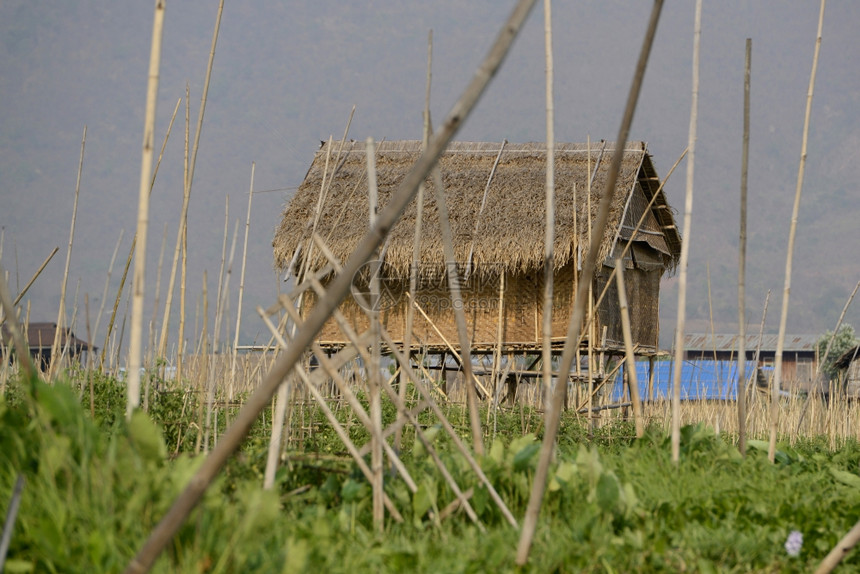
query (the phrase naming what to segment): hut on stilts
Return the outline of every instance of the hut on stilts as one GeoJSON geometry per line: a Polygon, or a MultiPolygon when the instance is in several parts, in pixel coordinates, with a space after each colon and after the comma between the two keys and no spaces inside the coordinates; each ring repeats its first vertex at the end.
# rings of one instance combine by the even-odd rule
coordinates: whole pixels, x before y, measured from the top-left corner
{"type": "MultiPolygon", "coordinates": [[[[478,357],[475,373],[488,375],[487,357],[519,357],[512,365],[520,377],[540,377],[543,320],[546,145],[542,143],[502,143],[453,142],[439,161],[450,221],[473,357],[478,357]]],[[[633,343],[639,356],[652,356],[658,352],[660,280],[664,273],[673,270],[680,256],[681,239],[645,142],[627,142],[605,236],[589,237],[615,146],[609,142],[590,144],[560,143],[555,146],[555,216],[554,274],[551,345],[554,355],[562,352],[581,266],[591,240],[600,243],[599,265],[590,294],[594,319],[582,339],[582,351],[606,358],[625,353],[616,281],[610,281],[616,258],[623,255],[633,343]],[[606,285],[606,295],[597,303],[606,285]]],[[[414,200],[385,240],[377,270],[385,293],[379,304],[382,324],[398,346],[409,340],[411,352],[438,356],[434,365],[445,373],[449,361],[459,350],[454,311],[447,283],[443,245],[433,181],[429,177],[423,199],[419,259],[412,261],[418,210],[414,200]],[[407,311],[413,300],[415,307],[411,336],[406,337],[407,311]],[[411,270],[418,272],[414,298],[409,292],[411,270]]],[[[328,262],[310,240],[315,231],[340,261],[345,261],[368,230],[368,191],[366,146],[364,142],[328,142],[321,145],[301,185],[287,205],[273,242],[275,266],[289,275],[317,272],[328,262]]],[[[379,209],[383,208],[422,151],[420,141],[383,141],[375,146],[379,209]]],[[[347,298],[339,308],[359,333],[368,328],[368,316],[354,298],[347,298]]],[[[332,318],[317,336],[322,348],[333,351],[348,341],[332,318]]],[[[357,291],[366,291],[367,274],[354,278],[357,291]]],[[[305,312],[316,303],[312,294],[301,303],[305,312]]],[[[500,369],[497,359],[491,371],[500,369]]]]}

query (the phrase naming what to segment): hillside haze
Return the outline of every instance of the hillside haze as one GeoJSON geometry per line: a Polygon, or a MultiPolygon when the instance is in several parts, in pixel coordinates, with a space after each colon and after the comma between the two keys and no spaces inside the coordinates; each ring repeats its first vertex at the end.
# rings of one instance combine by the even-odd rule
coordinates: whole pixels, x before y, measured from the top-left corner
{"type": "MultiPolygon", "coordinates": [[[[465,3],[443,0],[413,5],[392,0],[264,2],[225,4],[191,197],[189,228],[189,320],[200,326],[202,279],[207,271],[210,313],[213,309],[223,242],[226,198],[229,194],[229,236],[238,222],[238,242],[230,290],[230,312],[234,314],[252,160],[257,166],[249,242],[241,342],[268,338],[253,309],[272,303],[279,287],[272,265],[271,240],[284,205],[302,179],[321,140],[342,137],[352,105],[357,107],[349,138],[420,139],[428,30],[434,30],[432,116],[437,125],[465,86],[514,4],[481,0],[465,3]]],[[[91,320],[98,309],[111,255],[121,230],[125,230],[107,298],[112,305],[136,223],[143,115],[152,22],[152,3],[66,2],[7,0],[0,4],[0,220],[3,229],[2,262],[16,294],[55,245],[61,250],[28,293],[31,320],[56,321],[83,128],[88,130],[68,291],[69,317],[78,291],[77,333],[84,333],[84,294],[88,294],[91,320]]],[[[756,330],[767,289],[772,289],[767,330],[776,331],[782,294],[787,240],[800,156],[802,126],[818,17],[818,3],[759,2],[706,3],[703,18],[698,134],[687,312],[687,331],[716,331],[737,329],[737,250],[745,38],[753,38],[747,292],[748,317],[756,330]]],[[[860,78],[853,63],[860,55],[855,29],[860,20],[860,4],[842,1],[828,4],[812,114],[807,166],[798,227],[788,324],[789,332],[819,333],[832,328],[860,273],[860,254],[850,247],[860,208],[853,170],[860,153],[860,78]]],[[[553,8],[556,134],[558,141],[615,140],[650,8],[646,3],[595,0],[556,4],[553,8]]],[[[688,143],[694,3],[666,3],[630,137],[648,142],[659,174],[664,177],[688,143]]],[[[499,74],[457,140],[526,142],[546,139],[543,10],[538,4],[499,74]]],[[[192,142],[217,7],[215,2],[170,3],[167,8],[155,139],[158,151],[178,99],[190,83],[192,142]]],[[[182,199],[184,109],[181,105],[153,190],[147,256],[147,318],[151,317],[162,236],[167,236],[159,297],[163,305],[182,199]]],[[[676,315],[676,277],[666,277],[661,300],[662,342],[670,346],[676,315]]],[[[682,224],[686,164],[682,163],[665,188],[682,224]]],[[[847,321],[860,326],[860,310],[851,309],[847,321]]]]}

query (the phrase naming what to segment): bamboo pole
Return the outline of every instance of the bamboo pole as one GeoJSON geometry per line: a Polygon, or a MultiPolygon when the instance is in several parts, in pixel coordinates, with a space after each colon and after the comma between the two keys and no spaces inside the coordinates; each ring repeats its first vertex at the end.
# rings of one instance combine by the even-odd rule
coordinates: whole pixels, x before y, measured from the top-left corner
{"type": "Polygon", "coordinates": [[[16,355],[28,379],[34,380],[38,374],[31,360],[27,343],[19,327],[17,314],[8,289],[8,285],[5,278],[6,274],[1,263],[0,263],[0,307],[5,313],[6,317],[11,318],[8,322],[8,327],[12,336],[16,355]]]}
{"type": "MultiPolygon", "coordinates": [[[[383,261],[376,261],[377,268],[372,270],[370,281],[371,305],[368,311],[372,341],[372,349],[368,364],[369,368],[368,378],[370,410],[371,438],[372,504],[374,529],[381,534],[384,530],[383,479],[383,441],[381,437],[382,426],[381,417],[381,393],[380,368],[381,358],[379,310],[380,300],[380,289],[379,276],[382,272],[383,261]]],[[[376,223],[378,206],[378,193],[374,143],[372,138],[366,138],[366,153],[369,200],[369,229],[372,230],[376,223]]]]}
{"type": "Polygon", "coordinates": [[[852,528],[827,555],[815,571],[815,574],[827,574],[833,571],[841,561],[860,541],[860,522],[857,522],[852,528]]]}
{"type": "MultiPolygon", "coordinates": [[[[545,243],[544,266],[544,292],[542,326],[542,365],[545,402],[549,403],[551,398],[552,368],[552,350],[551,346],[553,298],[555,221],[555,171],[554,152],[555,146],[554,123],[553,75],[552,27],[551,0],[544,0],[544,18],[546,75],[546,149],[547,155],[545,201],[545,243]]],[[[570,372],[559,372],[556,384],[567,386],[570,372]]]]}
{"type": "Polygon", "coordinates": [[[790,227],[786,260],[784,288],[778,341],[774,362],[774,379],[771,398],[771,419],[768,457],[770,461],[774,463],[779,419],[779,399],[782,371],[782,365],[789,300],[795,238],[807,155],[808,136],[815,81],[822,37],[823,22],[826,0],[821,0],[817,34],[807,96],[802,141],[795,196],[790,227]]]}
{"type": "MultiPolygon", "coordinates": [[[[136,232],[132,239],[127,260],[114,303],[106,334],[104,348],[100,360],[100,369],[104,368],[105,352],[108,345],[113,328],[117,312],[127,277],[135,251],[137,240],[136,232]]],[[[178,103],[170,122],[162,144],[161,151],[150,181],[149,194],[151,195],[165,147],[171,131],[176,112],[178,109],[178,103]]]]}
{"type": "Polygon", "coordinates": [[[747,408],[745,388],[746,374],[746,348],[745,279],[747,228],[747,187],[749,159],[751,58],[752,44],[751,38],[747,38],[745,55],[743,129],[740,196],[739,266],[738,281],[739,336],[738,354],[739,358],[738,371],[737,405],[739,448],[741,455],[746,455],[746,412],[747,408]]]}
{"type": "Polygon", "coordinates": [[[140,405],[140,398],[141,332],[145,290],[145,280],[146,246],[149,217],[150,180],[152,173],[153,144],[163,29],[166,0],[156,0],[151,46],[142,152],[136,239],[141,243],[137,254],[133,279],[133,296],[127,388],[127,402],[126,415],[129,420],[133,411],[140,405]]]}
{"type": "Polygon", "coordinates": [[[484,454],[483,435],[481,425],[477,391],[472,368],[470,342],[460,286],[460,279],[453,247],[453,239],[444,188],[440,170],[437,164],[432,170],[440,228],[441,232],[446,265],[447,276],[454,312],[458,335],[458,340],[462,357],[463,379],[466,391],[473,445],[474,450],[479,456],[484,454]]]}
{"type": "Polygon", "coordinates": [[[97,338],[101,319],[103,313],[109,290],[110,280],[118,251],[121,244],[124,233],[124,229],[121,229],[117,242],[110,261],[103,291],[99,308],[94,326],[93,333],[97,338]]]}
{"type": "Polygon", "coordinates": [[[642,403],[640,398],[636,368],[636,362],[632,340],[631,330],[623,268],[625,263],[619,257],[616,261],[616,276],[622,324],[622,328],[625,345],[626,365],[631,402],[633,406],[635,429],[637,438],[641,438],[644,434],[644,426],[642,410],[642,403]]]}
{"type": "Polygon", "coordinates": [[[166,356],[167,341],[169,330],[170,313],[173,297],[178,262],[182,246],[182,241],[185,236],[190,198],[190,186],[188,180],[188,97],[189,87],[186,83],[186,120],[184,166],[183,191],[183,199],[180,214],[176,240],[166,295],[162,324],[158,347],[157,356],[162,357],[166,356]]]}
{"type": "MultiPolygon", "coordinates": [[[[177,353],[177,380],[181,385],[185,343],[184,333],[185,327],[186,289],[187,275],[187,209],[181,219],[180,224],[183,228],[181,252],[180,302],[180,318],[178,330],[177,353]]],[[[184,195],[190,194],[189,179],[189,99],[189,87],[186,82],[185,109],[184,170],[183,175],[184,195]]]]}
{"type": "Polygon", "coordinates": [[[467,118],[503,62],[536,0],[519,0],[511,15],[501,29],[489,52],[479,67],[471,81],[446,118],[441,130],[421,155],[379,216],[377,225],[358,245],[344,266],[344,270],[330,284],[326,298],[319,301],[289,347],[280,356],[259,387],[249,398],[216,448],[202,463],[193,477],[126,568],[128,574],[147,572],[196,504],[229,457],[238,448],[259,413],[266,408],[284,377],[295,366],[305,349],[349,290],[354,274],[380,245],[385,235],[415,195],[419,184],[431,170],[444,150],[467,118]]]}
{"type": "MultiPolygon", "coordinates": [[[[218,364],[217,357],[221,355],[220,339],[222,328],[224,312],[227,297],[238,230],[238,220],[234,229],[226,272],[223,284],[219,281],[218,297],[216,304],[215,322],[213,330],[212,347],[209,358],[211,365],[208,378],[207,399],[207,412],[204,442],[204,451],[208,453],[210,435],[212,431],[212,417],[214,409],[216,394],[216,379],[218,371],[218,364]]],[[[228,221],[225,221],[225,233],[227,230],[228,221]]],[[[217,428],[214,429],[217,435],[217,428]]]]}
{"type": "Polygon", "coordinates": [[[60,303],[50,358],[50,362],[47,380],[52,381],[57,372],[60,362],[57,358],[60,342],[65,325],[65,300],[75,228],[78,201],[84,156],[87,130],[87,126],[85,125],[83,131],[80,156],[75,189],[72,218],[63,278],[61,285],[60,303]]]}
{"type": "Polygon", "coordinates": [[[240,282],[238,294],[237,313],[236,323],[233,342],[231,372],[228,397],[232,401],[234,394],[234,383],[236,372],[237,351],[240,331],[245,277],[247,254],[248,241],[254,185],[255,162],[252,162],[251,171],[251,179],[245,228],[241,271],[240,274],[240,282]]]}
{"type": "MultiPolygon", "coordinates": [[[[594,236],[599,239],[604,234],[626,143],[643,79],[663,3],[662,0],[654,0],[651,14],[616,142],[616,147],[609,170],[606,187],[599,203],[598,216],[594,224],[594,236]]],[[[546,411],[544,435],[533,484],[517,550],[516,563],[521,566],[527,562],[546,486],[550,462],[553,454],[564,397],[563,388],[558,386],[546,411]]],[[[594,276],[600,240],[591,243],[577,290],[574,309],[568,327],[566,340],[560,363],[559,372],[569,373],[574,354],[578,354],[578,346],[574,348],[573,342],[578,340],[585,312],[586,294],[594,276]]]]}
{"type": "MultiPolygon", "coordinates": [[[[410,271],[409,293],[415,293],[417,289],[420,260],[423,219],[424,197],[424,186],[423,181],[419,186],[416,198],[416,217],[413,244],[412,263],[410,271]]],[[[425,104],[423,118],[422,148],[426,150],[429,140],[429,131],[431,122],[430,109],[430,92],[432,77],[432,52],[433,44],[432,29],[428,33],[427,61],[425,97],[425,104]]],[[[412,340],[414,324],[414,306],[410,300],[406,312],[406,320],[404,334],[404,344],[407,360],[411,359],[412,340]]],[[[406,396],[406,378],[404,374],[400,383],[399,394],[401,400],[405,402],[406,396]]],[[[394,445],[396,450],[400,450],[402,439],[402,432],[398,430],[395,436],[394,445]]]]}
{"type": "Polygon", "coordinates": [[[693,192],[698,103],[702,0],[697,0],[695,15],[692,84],[692,100],[689,126],[687,171],[684,220],[682,236],[684,240],[682,245],[678,286],[678,301],[675,340],[673,379],[671,445],[673,463],[678,464],[680,453],[680,397],[681,375],[683,360],[684,333],[686,314],[686,298],[687,274],[693,201],[693,192]]]}

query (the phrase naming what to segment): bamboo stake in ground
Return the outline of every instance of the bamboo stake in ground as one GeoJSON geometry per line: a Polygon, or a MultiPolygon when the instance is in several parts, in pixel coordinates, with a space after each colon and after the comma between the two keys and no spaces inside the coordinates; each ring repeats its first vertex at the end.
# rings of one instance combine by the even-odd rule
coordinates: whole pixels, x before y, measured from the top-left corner
{"type": "Polygon", "coordinates": [[[216,475],[239,446],[259,414],[266,408],[285,375],[292,370],[307,347],[349,291],[353,276],[379,246],[388,232],[414,197],[420,182],[424,180],[485,91],[489,83],[500,67],[536,0],[520,0],[499,32],[493,45],[469,84],[446,118],[441,130],[418,159],[380,214],[375,228],[360,241],[341,273],[334,278],[329,287],[326,297],[319,301],[294,339],[293,344],[284,351],[255,392],[251,395],[217,446],[204,461],[166,514],[152,532],[138,553],[126,567],[126,574],[147,572],[200,499],[216,475]]]}
{"type": "MultiPolygon", "coordinates": [[[[601,197],[593,234],[595,240],[590,245],[576,293],[575,305],[568,327],[565,344],[558,372],[569,373],[574,356],[578,354],[578,341],[585,313],[586,294],[594,276],[599,248],[606,226],[624,151],[650,52],[663,4],[662,0],[655,0],[651,14],[616,142],[616,147],[610,166],[605,189],[601,197]]],[[[559,385],[556,389],[546,410],[544,435],[532,489],[517,550],[516,563],[521,566],[527,562],[546,486],[550,463],[554,449],[564,397],[564,386],[559,385]]]]}
{"type": "MultiPolygon", "coordinates": [[[[371,270],[370,285],[371,299],[369,312],[372,346],[368,375],[371,433],[371,442],[372,500],[374,529],[379,533],[384,532],[383,477],[383,459],[381,409],[381,384],[380,377],[381,349],[379,337],[380,329],[379,317],[380,293],[379,275],[382,271],[383,261],[376,261],[377,268],[371,270]]],[[[366,153],[369,200],[369,226],[372,230],[376,223],[378,206],[378,194],[374,144],[372,137],[366,140],[366,153]]]]}
{"type": "Polygon", "coordinates": [[[738,423],[739,451],[743,456],[746,452],[746,395],[745,391],[746,369],[745,277],[747,226],[747,188],[750,124],[750,89],[751,67],[751,39],[747,37],[746,44],[744,83],[744,101],[740,201],[739,265],[738,286],[739,326],[737,407],[738,423]]]}
{"type": "Polygon", "coordinates": [[[466,390],[473,444],[473,448],[476,454],[483,455],[484,451],[477,392],[472,366],[470,343],[463,302],[458,268],[453,247],[453,239],[441,173],[437,165],[433,170],[433,178],[436,195],[439,223],[441,230],[447,276],[457,328],[460,351],[463,358],[461,365],[463,369],[463,379],[466,390]]]}
{"type": "MultiPolygon", "coordinates": [[[[546,63],[546,141],[547,160],[546,171],[545,210],[545,246],[544,269],[544,293],[542,325],[542,364],[544,390],[543,395],[547,404],[551,397],[552,363],[552,351],[551,347],[554,267],[554,255],[553,250],[555,238],[554,165],[554,122],[553,77],[552,31],[551,22],[551,0],[544,0],[545,55],[546,63]]],[[[567,386],[570,373],[560,373],[556,384],[567,386]]]]}
{"type": "Polygon", "coordinates": [[[229,393],[228,398],[232,401],[234,393],[234,382],[236,371],[237,350],[240,330],[246,265],[247,251],[254,183],[255,162],[252,162],[251,171],[251,179],[245,229],[241,270],[238,296],[236,326],[235,326],[232,355],[231,375],[229,385],[229,393]]]}
{"type": "MultiPolygon", "coordinates": [[[[22,290],[18,294],[13,301],[13,305],[17,305],[24,296],[35,281],[53,257],[58,251],[60,247],[55,247],[50,254],[46,258],[22,290]]],[[[2,324],[1,320],[0,324],[2,324]]]]}
{"type": "Polygon", "coordinates": [[[133,410],[139,406],[140,400],[141,332],[145,289],[145,267],[146,243],[149,220],[149,186],[152,170],[153,145],[164,17],[166,0],[156,0],[152,38],[144,129],[139,194],[137,229],[136,237],[140,244],[136,258],[133,280],[133,298],[128,371],[127,404],[126,415],[130,420],[133,410]]]}
{"type": "Polygon", "coordinates": [[[860,522],[858,522],[839,542],[830,552],[821,563],[815,571],[815,574],[826,574],[832,572],[841,561],[860,541],[860,522]]]}
{"type": "Polygon", "coordinates": [[[817,34],[808,91],[802,139],[801,154],[798,171],[795,196],[790,227],[786,260],[784,288],[778,341],[774,362],[774,378],[771,401],[771,424],[768,457],[772,463],[775,459],[776,443],[778,431],[779,411],[779,399],[782,371],[782,364],[790,291],[794,247],[807,153],[808,136],[814,87],[822,36],[823,22],[826,0],[821,0],[817,34]]]}
{"type": "MultiPolygon", "coordinates": [[[[409,293],[416,293],[419,270],[423,219],[424,197],[424,183],[419,185],[416,200],[416,216],[413,243],[412,265],[410,269],[410,276],[409,293]]],[[[429,130],[431,122],[430,111],[430,91],[432,76],[432,29],[428,33],[427,63],[425,97],[425,105],[423,117],[423,130],[422,139],[423,149],[426,149],[429,139],[429,130]]],[[[414,315],[415,309],[410,298],[406,313],[406,321],[404,335],[404,347],[407,359],[411,359],[412,338],[414,325],[414,315]]],[[[407,381],[404,374],[400,381],[399,394],[401,401],[406,402],[407,381]]],[[[399,429],[395,435],[394,444],[395,449],[399,452],[402,439],[402,433],[399,429]]]]}
{"type": "MultiPolygon", "coordinates": [[[[185,325],[187,270],[187,209],[180,224],[183,228],[181,252],[182,253],[180,287],[180,318],[177,339],[177,381],[182,382],[182,376],[185,341],[184,335],[185,325]]],[[[189,109],[190,89],[186,82],[185,109],[184,169],[183,173],[184,179],[184,194],[190,193],[189,180],[189,134],[190,128],[189,123],[189,109]]]]}
{"type": "Polygon", "coordinates": [[[58,354],[60,342],[65,326],[65,301],[70,262],[75,229],[76,215],[79,194],[87,131],[87,127],[84,126],[81,144],[81,151],[76,183],[71,226],[64,272],[61,288],[60,301],[54,339],[50,355],[51,361],[47,378],[50,382],[56,373],[60,363],[58,359],[58,354]]]}
{"type": "Polygon", "coordinates": [[[8,327],[11,333],[15,347],[16,357],[22,366],[27,377],[31,380],[35,379],[37,375],[35,369],[31,360],[27,343],[19,327],[17,315],[13,304],[11,298],[5,278],[6,275],[1,263],[0,266],[0,307],[9,319],[8,323],[8,327]]]}
{"type": "Polygon", "coordinates": [[[623,273],[624,261],[619,257],[616,261],[616,276],[622,324],[622,328],[625,345],[626,367],[631,401],[633,405],[634,419],[637,439],[644,435],[644,427],[642,411],[642,404],[640,398],[636,368],[636,359],[634,353],[626,292],[623,273]]]}
{"type": "Polygon", "coordinates": [[[680,454],[680,390],[683,359],[684,333],[686,313],[686,301],[687,271],[689,256],[690,235],[693,201],[693,191],[698,101],[702,0],[697,0],[695,13],[692,88],[692,100],[688,139],[687,177],[686,184],[684,221],[682,234],[683,240],[679,267],[677,321],[675,339],[673,379],[671,443],[672,453],[672,461],[677,465],[680,454]]]}

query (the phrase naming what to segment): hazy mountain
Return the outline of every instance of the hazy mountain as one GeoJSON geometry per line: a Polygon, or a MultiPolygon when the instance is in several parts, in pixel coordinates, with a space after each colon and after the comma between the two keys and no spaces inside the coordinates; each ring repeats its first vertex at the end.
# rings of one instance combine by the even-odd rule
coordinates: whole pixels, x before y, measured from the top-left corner
{"type": "MultiPolygon", "coordinates": [[[[225,5],[192,193],[189,229],[189,303],[192,314],[200,297],[203,272],[208,271],[209,309],[213,309],[223,241],[225,197],[230,195],[229,236],[238,220],[239,238],[229,301],[234,312],[251,162],[256,161],[255,195],[251,223],[242,334],[247,343],[263,330],[252,309],[271,303],[278,287],[272,268],[271,241],[282,207],[304,175],[320,140],[342,136],[351,107],[357,105],[349,137],[403,139],[420,138],[428,29],[434,33],[432,108],[434,120],[440,122],[485,53],[513,4],[488,1],[411,3],[377,0],[357,2],[266,1],[225,5]]],[[[152,3],[37,0],[5,0],[0,7],[0,224],[4,229],[2,260],[17,293],[54,246],[62,248],[29,293],[32,320],[56,319],[83,127],[88,129],[69,288],[69,314],[79,278],[78,329],[83,332],[83,294],[88,294],[92,321],[99,305],[110,258],[121,229],[126,229],[108,297],[113,298],[135,226],[145,90],[152,21],[152,3]]],[[[782,293],[787,239],[799,163],[803,120],[818,14],[816,3],[750,2],[706,3],[703,20],[700,98],[687,330],[709,330],[707,268],[716,330],[737,328],[737,247],[744,40],[753,37],[752,112],[749,219],[748,316],[757,325],[766,291],[772,288],[769,325],[776,327],[782,293]]],[[[860,4],[843,1],[828,4],[812,115],[808,161],[799,221],[788,329],[816,333],[832,327],[860,272],[860,255],[849,247],[860,197],[852,187],[860,140],[860,78],[852,64],[860,55],[854,29],[860,21],[860,4]]],[[[646,3],[583,1],[554,4],[556,138],[567,141],[615,139],[650,8],[646,3]]],[[[693,2],[666,3],[630,138],[648,141],[660,174],[664,176],[687,144],[690,109],[693,2]]],[[[540,141],[545,138],[543,9],[538,4],[507,62],[457,139],[499,141],[540,141]]],[[[217,1],[168,4],[162,63],[156,141],[160,145],[176,103],[190,82],[192,131],[197,118],[217,1]]],[[[152,301],[164,225],[168,233],[160,297],[163,302],[181,203],[184,110],[181,106],[154,187],[147,257],[147,287],[152,301]]],[[[676,309],[675,278],[668,278],[661,303],[664,341],[670,341],[676,309]]],[[[686,164],[681,164],[666,189],[682,219],[686,164]]],[[[856,324],[860,311],[851,311],[848,319],[856,324]]]]}

